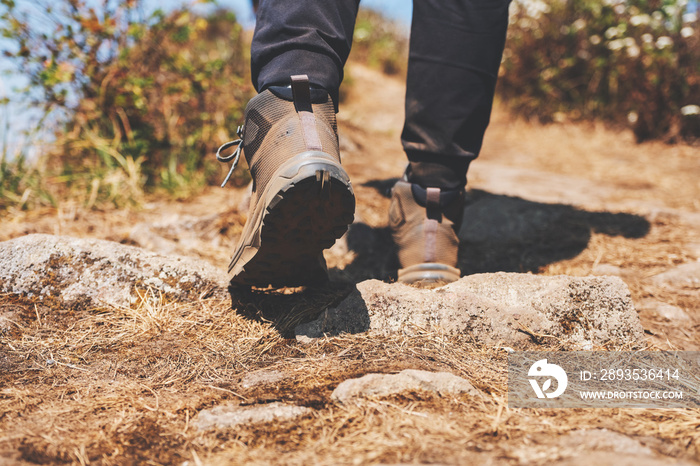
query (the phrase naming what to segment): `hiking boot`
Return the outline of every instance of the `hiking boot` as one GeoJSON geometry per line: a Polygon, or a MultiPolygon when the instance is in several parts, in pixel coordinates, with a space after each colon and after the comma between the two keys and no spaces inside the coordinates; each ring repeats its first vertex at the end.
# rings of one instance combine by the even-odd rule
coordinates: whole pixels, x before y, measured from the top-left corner
{"type": "Polygon", "coordinates": [[[395,244],[398,248],[398,256],[401,268],[398,272],[398,281],[406,283],[419,283],[427,284],[452,282],[460,279],[460,271],[457,267],[459,240],[457,234],[461,221],[464,204],[463,190],[442,190],[438,188],[423,188],[416,184],[401,180],[396,183],[392,191],[392,197],[389,214],[389,222],[395,244]]]}
{"type": "Polygon", "coordinates": [[[239,143],[247,160],[253,182],[248,218],[229,267],[232,284],[266,287],[286,287],[320,284],[328,280],[326,264],[321,252],[343,235],[353,220],[355,201],[353,190],[348,176],[340,163],[336,118],[333,102],[324,90],[310,88],[308,76],[292,76],[292,87],[264,91],[249,101],[245,111],[245,122],[239,143]]]}

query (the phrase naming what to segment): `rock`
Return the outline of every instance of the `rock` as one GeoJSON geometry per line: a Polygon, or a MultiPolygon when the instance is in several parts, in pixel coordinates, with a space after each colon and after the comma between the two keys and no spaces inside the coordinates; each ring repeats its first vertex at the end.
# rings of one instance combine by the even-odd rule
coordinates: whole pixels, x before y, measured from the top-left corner
{"type": "Polygon", "coordinates": [[[11,330],[13,324],[19,320],[19,314],[13,310],[11,306],[8,307],[0,308],[0,335],[1,335],[11,330]]]}
{"type": "Polygon", "coordinates": [[[312,411],[310,408],[299,406],[286,404],[278,402],[268,404],[242,407],[235,405],[226,405],[218,406],[200,411],[198,415],[195,423],[199,430],[206,430],[212,428],[225,428],[232,427],[243,424],[250,424],[277,421],[291,420],[302,416],[312,411]]]}
{"type": "Polygon", "coordinates": [[[682,322],[686,322],[691,320],[690,316],[685,311],[679,307],[665,303],[652,299],[644,299],[639,302],[637,306],[639,310],[647,310],[653,312],[653,313],[670,321],[682,322]]]}
{"type": "Polygon", "coordinates": [[[661,455],[637,439],[606,429],[590,429],[588,430],[575,430],[558,437],[543,434],[511,452],[511,455],[519,460],[520,464],[529,464],[533,463],[544,464],[559,464],[571,466],[580,466],[594,464],[600,465],[645,466],[658,466],[669,464],[687,465],[691,464],[661,455]]]}
{"type": "Polygon", "coordinates": [[[601,429],[575,430],[561,437],[558,442],[561,447],[565,449],[576,448],[580,449],[585,448],[591,451],[607,451],[632,455],[648,456],[653,455],[653,451],[636,440],[622,434],[603,428],[601,429]]]}
{"type": "Polygon", "coordinates": [[[165,255],[175,254],[185,256],[211,258],[226,258],[230,253],[229,249],[222,246],[219,231],[220,226],[218,222],[221,217],[220,212],[200,217],[177,214],[165,214],[153,221],[138,223],[131,228],[128,239],[132,244],[157,253],[165,255]]]}
{"type": "Polygon", "coordinates": [[[579,456],[572,456],[555,463],[561,466],[588,466],[594,464],[598,466],[666,466],[670,465],[679,466],[692,466],[697,464],[684,461],[678,461],[674,458],[647,456],[628,455],[624,453],[592,451],[582,451],[579,456]]]}
{"type": "Polygon", "coordinates": [[[656,275],[651,278],[651,281],[658,286],[670,285],[671,286],[684,286],[696,288],[700,287],[700,261],[698,261],[680,265],[664,272],[656,275]]]}
{"type": "Polygon", "coordinates": [[[227,297],[226,273],[200,261],[171,255],[167,256],[146,251],[140,248],[102,240],[33,234],[0,243],[0,291],[19,294],[40,299],[58,299],[68,306],[128,306],[137,300],[136,290],[150,288],[177,299],[194,300],[205,294],[217,293],[227,297]]]}
{"type": "Polygon", "coordinates": [[[609,264],[597,264],[592,270],[592,274],[598,276],[606,276],[604,275],[613,276],[623,276],[625,273],[623,269],[617,266],[609,264]]]}
{"type": "Polygon", "coordinates": [[[481,397],[481,393],[466,380],[447,372],[433,372],[408,369],[396,374],[368,374],[359,378],[346,380],[339,384],[333,392],[331,398],[337,401],[346,402],[354,398],[367,397],[381,397],[408,391],[424,391],[438,393],[442,395],[450,394],[454,395],[466,393],[472,396],[481,397]]]}
{"type": "Polygon", "coordinates": [[[300,325],[295,329],[298,339],[311,338],[369,331],[381,334],[414,334],[421,331],[430,330],[453,335],[466,335],[473,343],[490,345],[501,344],[517,348],[532,343],[571,349],[581,349],[590,345],[642,343],[644,339],[643,330],[631,300],[628,288],[619,277],[589,277],[545,276],[509,273],[470,275],[446,286],[430,290],[414,288],[400,283],[389,284],[374,280],[359,283],[354,291],[336,307],[326,310],[314,321],[300,325]]]}
{"type": "Polygon", "coordinates": [[[265,371],[258,371],[246,374],[241,381],[241,386],[245,388],[249,388],[261,385],[265,385],[277,383],[285,377],[285,373],[275,370],[267,370],[265,371]]]}

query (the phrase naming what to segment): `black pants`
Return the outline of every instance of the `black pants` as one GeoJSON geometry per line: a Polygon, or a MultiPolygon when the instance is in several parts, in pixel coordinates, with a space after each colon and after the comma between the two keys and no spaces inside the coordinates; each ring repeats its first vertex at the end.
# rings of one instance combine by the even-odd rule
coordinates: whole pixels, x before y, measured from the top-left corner
{"type": "MultiPolygon", "coordinates": [[[[477,157],[490,116],[496,80],[505,40],[510,0],[414,0],[407,82],[406,119],[402,135],[402,143],[410,163],[409,179],[426,187],[454,188],[464,186],[469,163],[477,157]]],[[[271,86],[287,85],[293,74],[308,74],[312,84],[325,88],[337,104],[344,65],[350,51],[359,0],[262,0],[257,15],[257,22],[251,50],[253,83],[259,92],[271,86]]]]}

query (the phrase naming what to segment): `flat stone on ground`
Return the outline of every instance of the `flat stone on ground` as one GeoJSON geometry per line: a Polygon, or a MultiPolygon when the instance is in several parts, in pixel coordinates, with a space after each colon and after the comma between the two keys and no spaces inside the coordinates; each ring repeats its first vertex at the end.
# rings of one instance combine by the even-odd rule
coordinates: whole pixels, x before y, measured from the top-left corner
{"type": "Polygon", "coordinates": [[[253,406],[222,405],[200,411],[197,417],[196,425],[199,430],[206,430],[212,428],[225,428],[232,427],[243,424],[252,424],[266,422],[291,420],[303,416],[312,410],[306,407],[286,404],[278,402],[268,404],[253,406]]]}
{"type": "Polygon", "coordinates": [[[671,286],[682,286],[700,288],[700,259],[699,261],[687,263],[677,266],[660,274],[655,275],[651,279],[654,284],[662,286],[664,285],[671,286]]]}
{"type": "Polygon", "coordinates": [[[264,370],[249,373],[244,376],[241,382],[241,386],[244,388],[250,388],[263,385],[267,385],[276,383],[284,379],[285,375],[283,372],[276,370],[264,370]]]}
{"type": "Polygon", "coordinates": [[[639,439],[603,428],[597,429],[574,430],[557,437],[547,434],[536,435],[526,444],[514,449],[511,454],[514,458],[518,459],[520,464],[556,464],[572,466],[581,466],[593,464],[604,466],[660,466],[670,464],[686,466],[693,464],[662,454],[656,449],[651,448],[639,439]]]}
{"type": "Polygon", "coordinates": [[[455,395],[466,393],[470,395],[480,397],[481,393],[476,389],[465,379],[446,372],[434,372],[408,369],[396,374],[368,374],[359,378],[345,380],[336,387],[331,396],[332,399],[342,402],[346,402],[354,398],[369,397],[375,396],[379,397],[392,395],[407,391],[422,391],[438,393],[442,395],[450,394],[455,395]]]}
{"type": "Polygon", "coordinates": [[[639,302],[637,306],[639,310],[647,310],[672,322],[687,322],[691,320],[690,316],[680,307],[658,301],[654,299],[644,299],[639,302]]]}
{"type": "Polygon", "coordinates": [[[606,275],[613,276],[624,276],[625,272],[622,268],[609,264],[600,264],[595,266],[592,270],[592,274],[598,276],[602,276],[606,275]]]}

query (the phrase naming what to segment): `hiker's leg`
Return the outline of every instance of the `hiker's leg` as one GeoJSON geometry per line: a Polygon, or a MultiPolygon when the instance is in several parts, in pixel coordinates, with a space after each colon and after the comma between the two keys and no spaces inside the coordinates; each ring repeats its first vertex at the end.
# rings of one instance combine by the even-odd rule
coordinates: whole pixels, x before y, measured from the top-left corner
{"type": "Polygon", "coordinates": [[[402,136],[402,142],[410,163],[409,180],[425,187],[458,188],[464,186],[469,163],[477,157],[490,116],[496,80],[505,41],[510,0],[414,0],[406,99],[406,120],[402,136]]]}
{"type": "Polygon", "coordinates": [[[406,180],[399,180],[393,189],[389,220],[401,267],[398,272],[398,280],[404,282],[449,282],[459,279],[458,256],[459,239],[457,235],[462,219],[466,174],[470,162],[477,157],[490,116],[495,85],[507,29],[509,0],[414,0],[406,97],[406,120],[402,136],[402,142],[410,163],[406,180]]]}
{"type": "Polygon", "coordinates": [[[338,102],[338,90],[343,77],[343,67],[350,51],[359,0],[262,0],[257,13],[257,21],[251,49],[252,81],[256,89],[261,92],[272,86],[288,86],[290,75],[298,75],[305,74],[309,76],[311,84],[327,90],[336,106],[338,102]]]}
{"type": "Polygon", "coordinates": [[[344,233],[353,220],[355,200],[350,180],[340,163],[335,111],[344,64],[349,52],[359,0],[262,0],[257,11],[257,23],[251,51],[253,83],[259,92],[246,106],[240,146],[248,163],[253,183],[248,217],[229,267],[231,282],[238,286],[286,286],[319,285],[327,280],[327,269],[322,252],[344,233]]]}

